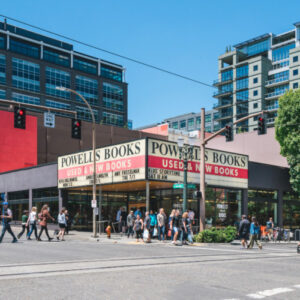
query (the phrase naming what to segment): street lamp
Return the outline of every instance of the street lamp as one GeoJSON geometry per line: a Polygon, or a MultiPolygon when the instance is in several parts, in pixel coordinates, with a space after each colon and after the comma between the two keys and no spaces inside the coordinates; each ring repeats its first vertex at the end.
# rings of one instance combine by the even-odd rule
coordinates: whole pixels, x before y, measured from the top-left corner
{"type": "Polygon", "coordinates": [[[179,160],[183,160],[184,168],[184,176],[183,195],[183,212],[185,212],[187,208],[187,178],[188,164],[188,160],[194,159],[193,158],[193,146],[185,144],[184,143],[184,139],[181,137],[179,137],[177,141],[178,146],[179,150],[179,160]]]}
{"type": "MultiPolygon", "coordinates": [[[[95,117],[90,105],[84,97],[76,91],[65,87],[58,87],[57,85],[56,89],[62,91],[67,91],[73,93],[82,99],[83,102],[85,103],[89,110],[92,118],[92,138],[93,158],[93,197],[92,201],[93,203],[97,203],[96,198],[96,145],[95,126],[95,117]]],[[[94,206],[93,211],[93,237],[95,238],[97,237],[96,228],[96,209],[94,206]]]]}

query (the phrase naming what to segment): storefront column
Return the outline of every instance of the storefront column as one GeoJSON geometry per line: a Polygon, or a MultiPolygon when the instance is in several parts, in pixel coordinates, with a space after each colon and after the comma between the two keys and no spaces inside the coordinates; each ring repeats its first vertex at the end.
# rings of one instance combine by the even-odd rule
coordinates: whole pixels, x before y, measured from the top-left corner
{"type": "Polygon", "coordinates": [[[62,192],[60,188],[58,191],[58,202],[59,212],[60,212],[63,206],[63,201],[62,192]]]}
{"type": "Polygon", "coordinates": [[[248,189],[243,189],[242,192],[242,214],[248,215],[248,189]]]}
{"type": "Polygon", "coordinates": [[[32,196],[32,189],[29,189],[29,198],[28,196],[29,201],[28,205],[29,207],[29,211],[31,211],[32,207],[32,199],[33,201],[32,196]]]}
{"type": "MultiPolygon", "coordinates": [[[[280,188],[280,190],[278,190],[278,200],[277,215],[277,219],[278,225],[279,227],[283,227],[283,192],[280,188]]],[[[276,216],[273,217],[276,218],[276,216]]]]}
{"type": "Polygon", "coordinates": [[[102,219],[102,189],[100,184],[99,186],[99,211],[98,216],[100,222],[102,219]]]}
{"type": "Polygon", "coordinates": [[[150,209],[150,182],[148,181],[146,181],[146,211],[149,211],[150,209]]]}

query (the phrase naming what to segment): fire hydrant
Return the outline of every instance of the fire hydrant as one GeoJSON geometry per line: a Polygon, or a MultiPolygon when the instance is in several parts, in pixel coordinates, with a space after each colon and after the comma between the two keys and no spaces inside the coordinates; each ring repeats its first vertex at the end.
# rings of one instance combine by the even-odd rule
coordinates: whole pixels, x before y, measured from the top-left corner
{"type": "Polygon", "coordinates": [[[107,237],[108,238],[110,239],[111,237],[111,227],[109,224],[106,229],[107,237]]]}

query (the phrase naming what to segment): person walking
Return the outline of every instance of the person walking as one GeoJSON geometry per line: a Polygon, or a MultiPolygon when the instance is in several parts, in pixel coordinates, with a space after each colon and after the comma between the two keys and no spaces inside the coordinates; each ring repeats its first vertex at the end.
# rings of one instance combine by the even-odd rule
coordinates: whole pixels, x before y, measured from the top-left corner
{"type": "Polygon", "coordinates": [[[28,216],[29,214],[28,210],[24,210],[23,212],[22,219],[22,228],[21,232],[17,235],[17,237],[19,240],[24,233],[26,229],[27,231],[27,236],[29,232],[28,220],[28,216]]]}
{"type": "Polygon", "coordinates": [[[48,238],[49,242],[54,238],[50,238],[47,227],[47,223],[50,218],[52,221],[56,221],[55,220],[50,214],[48,209],[48,205],[44,205],[39,215],[40,223],[41,228],[38,237],[38,241],[41,241],[41,236],[44,230],[48,238]]]}
{"type": "Polygon", "coordinates": [[[31,240],[31,235],[34,230],[36,240],[38,240],[37,227],[37,218],[36,213],[37,209],[36,207],[32,207],[32,209],[29,215],[28,221],[28,228],[30,225],[30,230],[28,234],[27,235],[27,239],[30,240],[31,240]]]}
{"type": "Polygon", "coordinates": [[[121,211],[120,221],[121,225],[121,231],[122,235],[124,233],[126,233],[126,226],[127,220],[127,216],[126,212],[124,208],[122,208],[121,211]]]}
{"type": "Polygon", "coordinates": [[[165,239],[165,230],[166,216],[162,207],[159,211],[159,214],[157,216],[158,232],[158,240],[160,241],[164,241],[165,239]]]}
{"type": "Polygon", "coordinates": [[[143,235],[142,237],[143,227],[143,221],[140,216],[141,215],[137,215],[136,219],[134,223],[134,229],[136,233],[136,238],[137,240],[135,241],[139,242],[140,237],[141,238],[143,242],[143,235]]]}
{"type": "Polygon", "coordinates": [[[247,246],[247,242],[249,235],[250,227],[250,223],[247,219],[246,215],[242,215],[242,219],[239,226],[239,236],[241,240],[241,244],[244,250],[247,246]]]}
{"type": "Polygon", "coordinates": [[[116,218],[116,222],[118,226],[118,231],[120,234],[121,230],[121,215],[122,209],[121,206],[117,212],[116,218]]]}
{"type": "Polygon", "coordinates": [[[65,214],[66,222],[65,234],[69,234],[69,232],[71,229],[71,218],[67,209],[66,209],[64,213],[65,214]]]}
{"type": "Polygon", "coordinates": [[[187,242],[186,241],[186,240],[191,244],[193,244],[192,231],[192,222],[190,218],[189,217],[188,212],[186,212],[182,215],[183,233],[183,241],[187,242]]]}
{"type": "Polygon", "coordinates": [[[134,225],[135,218],[132,210],[131,210],[127,217],[127,229],[128,227],[127,233],[128,239],[130,235],[133,237],[134,231],[133,229],[134,225]]]}
{"type": "Polygon", "coordinates": [[[65,208],[62,208],[59,214],[58,215],[58,223],[60,230],[57,236],[57,239],[58,241],[61,236],[61,241],[65,241],[64,238],[65,230],[67,223],[66,217],[65,214],[65,210],[66,212],[65,208]]]}
{"type": "Polygon", "coordinates": [[[151,228],[150,223],[151,223],[151,219],[149,215],[149,214],[148,210],[145,214],[144,225],[144,234],[147,229],[148,233],[148,236],[146,240],[147,243],[150,243],[151,241],[151,231],[150,233],[151,228]]]}
{"type": "Polygon", "coordinates": [[[172,222],[174,215],[175,217],[175,211],[177,210],[173,209],[170,214],[169,217],[168,223],[169,227],[169,230],[168,235],[171,239],[172,242],[174,237],[174,232],[172,226],[172,222]]]}
{"type": "Polygon", "coordinates": [[[266,222],[266,228],[268,236],[269,241],[271,241],[272,237],[273,239],[274,225],[272,217],[271,218],[270,216],[269,221],[266,222]]]}
{"type": "Polygon", "coordinates": [[[176,244],[177,239],[179,239],[182,243],[182,235],[181,226],[182,222],[179,210],[176,210],[171,222],[171,230],[173,230],[174,234],[173,240],[172,243],[173,244],[177,245],[176,244]]]}
{"type": "Polygon", "coordinates": [[[134,213],[134,216],[137,217],[137,215],[141,216],[139,217],[142,218],[142,214],[139,208],[138,207],[134,213]]]}
{"type": "Polygon", "coordinates": [[[151,210],[149,215],[150,219],[150,234],[152,239],[153,237],[154,230],[157,226],[157,217],[155,213],[154,214],[153,210],[151,210]]]}
{"type": "Polygon", "coordinates": [[[254,245],[254,241],[256,243],[260,250],[262,249],[262,245],[261,244],[258,240],[258,238],[260,231],[260,227],[255,217],[252,217],[252,222],[250,226],[250,242],[248,246],[249,249],[252,249],[254,245]]]}
{"type": "Polygon", "coordinates": [[[8,207],[8,202],[4,202],[2,203],[3,207],[2,213],[1,217],[2,221],[2,232],[0,238],[0,243],[1,243],[6,232],[7,231],[13,238],[12,243],[14,243],[18,242],[18,241],[13,232],[11,228],[10,223],[13,217],[12,212],[8,207]]]}

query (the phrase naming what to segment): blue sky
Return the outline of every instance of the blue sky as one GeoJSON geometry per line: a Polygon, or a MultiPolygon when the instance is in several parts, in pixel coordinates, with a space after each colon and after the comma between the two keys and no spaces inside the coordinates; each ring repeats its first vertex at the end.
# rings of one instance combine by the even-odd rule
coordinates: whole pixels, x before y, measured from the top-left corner
{"type": "MultiPolygon", "coordinates": [[[[300,1],[291,0],[284,2],[277,0],[244,1],[160,0],[93,0],[81,1],[75,0],[63,1],[13,0],[4,2],[1,7],[1,14],[6,15],[91,44],[185,75],[204,82],[210,83],[217,78],[217,57],[224,52],[227,45],[232,45],[265,33],[272,32],[276,34],[293,29],[293,23],[300,21],[300,1]]],[[[202,106],[209,110],[216,101],[212,96],[214,89],[177,78],[83,46],[75,44],[75,50],[85,52],[92,55],[121,64],[127,69],[126,76],[128,85],[129,118],[133,120],[134,127],[160,122],[165,118],[189,112],[199,112],[202,106]]]]}

